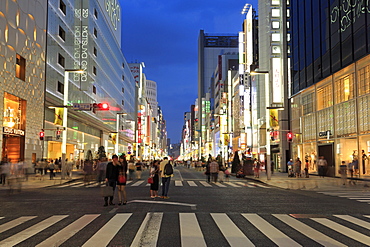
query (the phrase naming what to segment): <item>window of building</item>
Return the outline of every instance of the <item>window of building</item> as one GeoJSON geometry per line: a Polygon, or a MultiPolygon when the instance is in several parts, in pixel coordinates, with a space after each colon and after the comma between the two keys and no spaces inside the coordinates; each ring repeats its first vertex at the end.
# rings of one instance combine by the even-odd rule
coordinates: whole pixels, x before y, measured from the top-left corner
{"type": "Polygon", "coordinates": [[[122,100],[121,104],[122,102],[122,106],[124,106],[124,100],[122,100]]]}
{"type": "Polygon", "coordinates": [[[271,5],[279,5],[280,4],[280,0],[271,0],[271,5]]]}
{"type": "Polygon", "coordinates": [[[18,54],[16,54],[16,66],[15,70],[16,74],[16,77],[24,81],[25,81],[25,74],[26,66],[26,62],[25,58],[24,58],[18,54]]]}
{"type": "Polygon", "coordinates": [[[281,53],[281,49],[280,46],[272,46],[272,53],[276,54],[280,54],[281,53]]]}
{"type": "Polygon", "coordinates": [[[272,33],[271,36],[271,40],[274,42],[279,42],[280,40],[280,33],[272,33]]]}
{"type": "Polygon", "coordinates": [[[274,17],[280,17],[280,9],[272,9],[271,12],[271,16],[274,17]]]}
{"type": "Polygon", "coordinates": [[[57,91],[62,94],[64,94],[64,84],[62,82],[58,81],[57,84],[57,91]]]}
{"type": "Polygon", "coordinates": [[[359,95],[362,95],[370,93],[370,65],[368,65],[358,70],[358,84],[359,95]]]}
{"type": "Polygon", "coordinates": [[[96,58],[97,55],[97,51],[96,47],[93,47],[93,53],[96,58]]]}
{"type": "Polygon", "coordinates": [[[93,32],[96,39],[97,37],[97,30],[94,26],[94,32],[93,32]]]}
{"type": "Polygon", "coordinates": [[[354,85],[354,76],[353,74],[349,74],[335,81],[335,102],[338,103],[342,102],[347,101],[354,98],[355,94],[354,85]]]}
{"type": "Polygon", "coordinates": [[[280,27],[280,22],[278,21],[272,21],[272,28],[275,29],[279,29],[280,27]]]}
{"type": "Polygon", "coordinates": [[[332,85],[333,84],[329,83],[317,89],[317,109],[318,111],[329,107],[333,105],[333,97],[332,93],[333,93],[332,85]]]}
{"type": "Polygon", "coordinates": [[[64,14],[65,16],[66,14],[66,5],[63,0],[60,0],[59,7],[59,8],[64,14]]]}
{"type": "Polygon", "coordinates": [[[58,55],[58,64],[61,65],[64,69],[65,65],[65,59],[59,52],[58,55]]]}
{"type": "Polygon", "coordinates": [[[122,64],[122,68],[125,68],[125,64],[123,62],[122,64]]]}
{"type": "Polygon", "coordinates": [[[93,74],[96,75],[97,74],[97,70],[95,66],[93,66],[93,74]]]}
{"type": "Polygon", "coordinates": [[[95,95],[96,93],[96,87],[94,85],[92,91],[95,95]]]}
{"type": "Polygon", "coordinates": [[[96,8],[94,8],[94,16],[97,20],[98,16],[98,12],[96,8]]]}
{"type": "Polygon", "coordinates": [[[314,110],[314,93],[309,93],[307,94],[302,96],[301,102],[303,113],[303,115],[306,115],[313,112],[314,110]]]}
{"type": "Polygon", "coordinates": [[[122,86],[122,93],[124,93],[124,88],[122,86]]]}
{"type": "Polygon", "coordinates": [[[60,26],[59,27],[59,36],[64,42],[65,40],[65,36],[66,34],[64,29],[60,26]]]}
{"type": "Polygon", "coordinates": [[[123,74],[122,77],[123,82],[125,78],[123,74]]]}

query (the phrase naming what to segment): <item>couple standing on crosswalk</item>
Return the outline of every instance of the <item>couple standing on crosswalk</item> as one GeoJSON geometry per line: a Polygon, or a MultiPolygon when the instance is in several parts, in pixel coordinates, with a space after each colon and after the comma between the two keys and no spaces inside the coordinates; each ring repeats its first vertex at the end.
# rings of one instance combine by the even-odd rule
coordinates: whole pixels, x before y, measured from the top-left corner
{"type": "Polygon", "coordinates": [[[113,198],[116,186],[118,187],[118,198],[119,202],[118,205],[125,205],[127,202],[126,193],[125,189],[127,178],[127,168],[128,164],[126,159],[124,155],[122,155],[118,158],[117,154],[112,156],[112,161],[107,163],[106,172],[106,185],[112,188],[113,193],[109,196],[104,196],[104,200],[105,202],[104,206],[108,206],[108,198],[110,199],[109,201],[109,205],[115,205],[113,202],[113,198]]]}
{"type": "Polygon", "coordinates": [[[151,165],[150,172],[150,176],[152,179],[150,187],[150,194],[151,198],[155,198],[160,196],[158,196],[159,182],[159,177],[163,178],[162,179],[162,194],[160,197],[163,199],[168,199],[168,192],[171,178],[173,175],[173,169],[171,164],[167,157],[165,157],[161,162],[157,160],[153,161],[151,165]]]}

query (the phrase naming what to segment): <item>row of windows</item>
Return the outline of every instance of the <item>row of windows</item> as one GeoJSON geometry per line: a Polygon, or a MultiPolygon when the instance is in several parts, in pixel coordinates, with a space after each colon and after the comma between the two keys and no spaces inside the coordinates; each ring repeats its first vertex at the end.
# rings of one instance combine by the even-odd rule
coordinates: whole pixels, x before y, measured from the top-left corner
{"type": "MultiPolygon", "coordinates": [[[[67,10],[66,5],[63,0],[60,0],[59,4],[59,8],[64,15],[66,15],[67,10]]],[[[97,20],[98,18],[98,12],[96,8],[94,8],[94,16],[97,20]]]]}

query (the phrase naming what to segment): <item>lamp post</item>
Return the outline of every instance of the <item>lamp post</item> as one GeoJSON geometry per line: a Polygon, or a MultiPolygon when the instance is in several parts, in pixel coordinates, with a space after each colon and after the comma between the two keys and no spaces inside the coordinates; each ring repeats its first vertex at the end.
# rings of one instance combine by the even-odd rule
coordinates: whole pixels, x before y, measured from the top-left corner
{"type": "Polygon", "coordinates": [[[69,73],[84,73],[84,70],[80,69],[68,69],[64,71],[64,89],[63,93],[64,95],[63,104],[64,108],[63,115],[63,130],[64,128],[62,135],[62,171],[61,178],[65,180],[66,170],[66,164],[67,134],[68,109],[67,107],[68,103],[69,87],[69,73]]]}
{"type": "Polygon", "coordinates": [[[120,117],[118,116],[123,115],[127,115],[127,113],[117,113],[116,116],[116,131],[117,133],[115,147],[115,154],[118,155],[119,149],[119,137],[120,127],[119,129],[120,117]]]}
{"type": "Polygon", "coordinates": [[[252,75],[257,75],[261,74],[265,75],[265,97],[266,111],[265,116],[266,130],[266,151],[265,162],[266,168],[267,180],[271,180],[271,154],[270,137],[267,133],[269,131],[270,127],[270,120],[269,122],[270,116],[270,111],[269,113],[270,105],[270,91],[269,72],[267,71],[254,71],[249,73],[252,75]],[[266,78],[267,75],[267,80],[266,78]]]}

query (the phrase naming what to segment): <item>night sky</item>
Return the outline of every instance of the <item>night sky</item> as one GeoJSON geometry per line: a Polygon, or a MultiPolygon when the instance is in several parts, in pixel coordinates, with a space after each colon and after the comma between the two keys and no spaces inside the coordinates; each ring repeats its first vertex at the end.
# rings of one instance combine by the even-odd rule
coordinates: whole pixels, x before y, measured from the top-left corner
{"type": "Polygon", "coordinates": [[[172,143],[178,143],[181,138],[181,132],[183,124],[183,116],[184,112],[190,111],[190,107],[195,101],[197,97],[198,69],[198,36],[201,28],[207,33],[217,33],[236,34],[242,30],[242,24],[244,16],[241,11],[246,3],[251,3],[256,10],[258,0],[251,0],[247,2],[243,0],[166,0],[120,0],[122,8],[122,49],[127,62],[144,62],[145,66],[144,72],[147,78],[157,82],[158,90],[158,103],[162,108],[167,124],[168,135],[172,143]]]}

